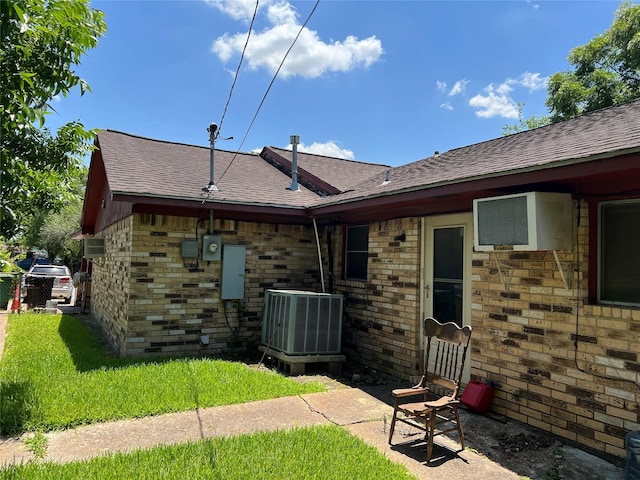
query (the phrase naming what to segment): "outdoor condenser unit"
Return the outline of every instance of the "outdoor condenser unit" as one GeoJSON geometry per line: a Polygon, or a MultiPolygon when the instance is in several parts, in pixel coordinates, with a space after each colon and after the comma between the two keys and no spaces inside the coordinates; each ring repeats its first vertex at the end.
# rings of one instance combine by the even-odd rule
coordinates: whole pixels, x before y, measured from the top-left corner
{"type": "Polygon", "coordinates": [[[340,353],[341,345],[343,302],[343,295],[317,293],[308,291],[288,290],[266,290],[265,295],[265,302],[263,311],[262,334],[261,340],[263,345],[289,355],[311,355],[334,354],[340,353]]]}

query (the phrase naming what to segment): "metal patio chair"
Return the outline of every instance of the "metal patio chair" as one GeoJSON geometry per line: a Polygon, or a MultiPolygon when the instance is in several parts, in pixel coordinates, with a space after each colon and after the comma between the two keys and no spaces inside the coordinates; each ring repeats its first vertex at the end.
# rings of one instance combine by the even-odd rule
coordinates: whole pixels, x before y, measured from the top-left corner
{"type": "Polygon", "coordinates": [[[472,330],[470,326],[460,327],[453,322],[441,323],[433,318],[429,317],[424,320],[425,349],[424,371],[419,383],[413,387],[393,390],[394,410],[389,433],[389,444],[391,444],[396,421],[402,422],[425,432],[425,438],[427,447],[426,458],[428,464],[431,460],[434,437],[452,431],[457,431],[461,446],[464,450],[464,439],[458,410],[460,381],[472,330]],[[403,403],[406,398],[422,394],[423,400],[403,403]]]}

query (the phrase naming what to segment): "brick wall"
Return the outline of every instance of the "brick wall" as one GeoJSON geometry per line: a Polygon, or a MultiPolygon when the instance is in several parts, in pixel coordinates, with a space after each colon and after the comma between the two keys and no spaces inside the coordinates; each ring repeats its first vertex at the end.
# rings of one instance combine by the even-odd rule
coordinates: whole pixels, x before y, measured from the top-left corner
{"type": "MultiPolygon", "coordinates": [[[[492,410],[603,452],[623,456],[625,432],[640,429],[640,406],[639,311],[586,304],[588,269],[588,217],[585,205],[572,250],[556,252],[565,276],[564,281],[552,252],[473,253],[471,313],[472,326],[471,377],[499,381],[492,410]]],[[[219,299],[220,262],[202,263],[200,272],[188,272],[180,255],[180,240],[194,237],[195,219],[136,214],[104,230],[108,255],[94,266],[92,307],[94,315],[100,318],[111,341],[123,355],[145,355],[161,353],[216,353],[234,345],[235,339],[225,319],[223,306],[219,299]],[[200,346],[200,335],[211,336],[210,346],[200,346]]],[[[343,280],[343,227],[332,227],[333,267],[324,271],[326,279],[334,284],[334,292],[344,294],[343,349],[350,360],[360,361],[377,369],[406,378],[419,373],[420,274],[421,218],[408,218],[370,224],[368,282],[343,280]]],[[[240,338],[252,337],[258,344],[264,289],[279,288],[321,291],[315,236],[311,227],[216,221],[214,234],[221,235],[223,243],[247,246],[245,305],[248,315],[240,327],[240,338]]],[[[328,263],[327,230],[320,228],[323,262],[328,263]]],[[[230,305],[230,326],[237,326],[236,305],[230,305]]],[[[204,234],[206,221],[199,226],[204,234]]]]}
{"type": "MultiPolygon", "coordinates": [[[[369,224],[369,243],[368,282],[349,281],[343,279],[342,255],[334,259],[336,293],[344,294],[343,351],[352,359],[386,372],[406,377],[415,375],[420,367],[419,330],[420,219],[415,217],[369,224]]],[[[344,228],[337,228],[336,236],[337,251],[342,252],[344,228]]]]}
{"type": "MultiPolygon", "coordinates": [[[[319,270],[314,232],[312,227],[263,224],[215,220],[213,234],[221,236],[223,244],[246,246],[245,301],[220,301],[221,261],[199,262],[196,270],[195,259],[182,259],[180,246],[182,239],[195,238],[196,219],[168,216],[136,214],[105,229],[100,235],[105,238],[106,257],[95,261],[93,270],[92,313],[101,323],[111,343],[122,356],[145,356],[163,354],[214,354],[238,346],[260,342],[260,324],[265,288],[283,288],[319,291],[319,270]],[[209,336],[209,345],[201,344],[201,336],[209,336]]],[[[199,237],[206,233],[208,220],[199,223],[199,237]]]]}
{"type": "Polygon", "coordinates": [[[98,320],[110,344],[119,352],[125,352],[128,326],[127,321],[129,306],[130,284],[128,276],[130,272],[132,245],[132,216],[114,223],[100,234],[105,240],[105,257],[93,259],[92,275],[91,312],[93,317],[98,320]]]}
{"type": "Polygon", "coordinates": [[[501,384],[493,401],[492,410],[543,429],[596,450],[619,456],[625,456],[624,442],[627,431],[640,429],[640,390],[638,386],[640,367],[638,352],[640,310],[587,305],[588,231],[587,207],[583,211],[574,250],[557,252],[568,284],[563,281],[552,252],[519,252],[475,253],[473,257],[472,319],[473,331],[471,359],[473,377],[495,380],[501,384]]]}

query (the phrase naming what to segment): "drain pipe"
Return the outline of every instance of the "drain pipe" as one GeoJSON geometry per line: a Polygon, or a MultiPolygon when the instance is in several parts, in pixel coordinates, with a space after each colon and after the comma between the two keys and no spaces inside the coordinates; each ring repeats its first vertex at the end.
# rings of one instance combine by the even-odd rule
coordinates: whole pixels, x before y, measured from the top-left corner
{"type": "Polygon", "coordinates": [[[318,232],[316,221],[315,217],[312,218],[315,233],[319,264],[321,277],[322,293],[325,293],[325,285],[322,259],[321,250],[318,232]]]}
{"type": "Polygon", "coordinates": [[[299,143],[299,135],[290,135],[290,142],[292,146],[292,180],[291,184],[287,189],[294,191],[299,191],[298,180],[297,152],[297,146],[299,143]]]}

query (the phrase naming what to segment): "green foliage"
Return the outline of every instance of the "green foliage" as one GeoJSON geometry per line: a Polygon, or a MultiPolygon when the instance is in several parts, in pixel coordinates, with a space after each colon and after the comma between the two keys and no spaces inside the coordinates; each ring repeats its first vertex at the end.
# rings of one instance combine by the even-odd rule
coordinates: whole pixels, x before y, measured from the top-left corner
{"type": "Polygon", "coordinates": [[[59,257],[65,260],[65,265],[74,262],[79,262],[81,258],[81,245],[79,241],[70,239],[71,235],[79,229],[83,204],[82,200],[84,188],[86,182],[88,169],[83,165],[73,177],[69,178],[71,184],[70,191],[73,195],[57,212],[53,213],[43,210],[35,212],[30,218],[25,221],[24,231],[21,241],[24,246],[28,248],[36,246],[47,251],[50,260],[59,257]]]}
{"type": "Polygon", "coordinates": [[[16,266],[10,250],[8,246],[0,242],[0,273],[6,273],[17,272],[21,271],[19,267],[16,266]]]}
{"type": "Polygon", "coordinates": [[[35,432],[27,437],[25,440],[25,444],[28,450],[32,452],[37,459],[43,459],[46,454],[48,444],[48,440],[46,436],[40,432],[35,432]]]}
{"type": "Polygon", "coordinates": [[[1,121],[0,140],[0,237],[13,238],[22,230],[27,219],[40,211],[56,211],[70,199],[77,195],[70,187],[81,165],[81,158],[90,148],[93,132],[87,131],[80,122],[72,122],[60,128],[55,135],[44,127],[46,115],[54,110],[49,103],[56,96],[66,96],[75,86],[79,86],[81,94],[88,90],[87,83],[74,73],[73,66],[79,64],[81,56],[97,45],[98,38],[107,31],[102,12],[91,9],[88,0],[5,0],[0,3],[0,117],[1,121]]]}
{"type": "Polygon", "coordinates": [[[544,126],[550,124],[550,118],[545,116],[538,116],[534,115],[525,119],[523,117],[523,111],[524,103],[518,103],[518,116],[519,124],[504,125],[502,128],[503,130],[503,136],[507,136],[516,133],[544,126]]]}
{"type": "Polygon", "coordinates": [[[546,104],[550,111],[552,123],[575,117],[584,113],[640,98],[640,4],[625,2],[618,8],[612,25],[605,33],[598,35],[584,45],[573,48],[568,59],[574,70],[563,72],[559,72],[551,76],[548,85],[548,96],[546,104]]]}
{"type": "Polygon", "coordinates": [[[106,351],[95,332],[74,316],[28,314],[10,315],[4,354],[0,362],[0,434],[13,434],[28,431],[44,431],[110,420],[132,418],[184,410],[239,403],[323,391],[324,387],[318,383],[302,384],[271,371],[252,369],[241,363],[207,359],[179,358],[132,359],[113,356],[106,351]]]}
{"type": "Polygon", "coordinates": [[[59,257],[65,259],[78,261],[81,257],[80,241],[72,240],[68,237],[79,228],[79,223],[82,210],[82,205],[81,200],[77,199],[65,205],[58,213],[48,216],[40,231],[40,241],[35,243],[47,251],[50,258],[59,257]]]}
{"type": "Polygon", "coordinates": [[[174,478],[211,480],[278,479],[314,480],[320,478],[327,480],[360,479],[365,480],[414,479],[403,466],[394,463],[372,447],[367,445],[338,426],[332,425],[292,429],[274,432],[264,432],[227,438],[217,438],[179,445],[163,446],[125,454],[121,453],[63,465],[50,463],[32,463],[8,467],[4,470],[5,478],[70,480],[79,478],[86,479],[149,479],[174,478]]]}

